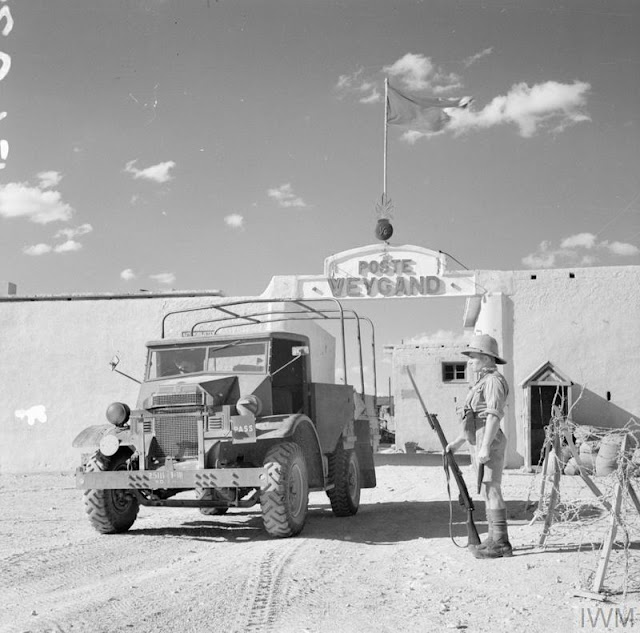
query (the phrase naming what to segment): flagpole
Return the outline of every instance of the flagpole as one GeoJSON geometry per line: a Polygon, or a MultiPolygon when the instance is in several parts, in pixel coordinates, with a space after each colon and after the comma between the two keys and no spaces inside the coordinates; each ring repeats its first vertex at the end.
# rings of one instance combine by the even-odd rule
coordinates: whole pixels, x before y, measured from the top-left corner
{"type": "Polygon", "coordinates": [[[384,114],[384,138],[383,161],[383,188],[382,203],[384,204],[386,200],[387,180],[387,143],[388,99],[388,78],[385,77],[385,84],[384,99],[385,103],[384,114]]]}

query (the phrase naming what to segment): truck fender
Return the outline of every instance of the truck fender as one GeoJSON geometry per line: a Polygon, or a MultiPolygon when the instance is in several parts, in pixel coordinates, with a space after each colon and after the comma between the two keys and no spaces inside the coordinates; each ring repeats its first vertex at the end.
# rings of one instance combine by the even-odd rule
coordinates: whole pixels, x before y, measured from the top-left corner
{"type": "Polygon", "coordinates": [[[323,457],[320,447],[320,443],[316,429],[310,419],[305,414],[294,414],[283,416],[267,416],[258,420],[255,426],[262,431],[259,436],[261,441],[268,440],[290,440],[301,446],[303,450],[307,464],[310,488],[323,488],[328,474],[328,462],[323,457]]]}
{"type": "Polygon", "coordinates": [[[110,435],[114,435],[120,440],[120,444],[124,446],[133,446],[134,444],[131,436],[131,432],[130,428],[117,427],[111,424],[101,424],[99,425],[93,425],[86,428],[75,437],[72,443],[72,448],[92,449],[97,450],[103,437],[110,435]]]}

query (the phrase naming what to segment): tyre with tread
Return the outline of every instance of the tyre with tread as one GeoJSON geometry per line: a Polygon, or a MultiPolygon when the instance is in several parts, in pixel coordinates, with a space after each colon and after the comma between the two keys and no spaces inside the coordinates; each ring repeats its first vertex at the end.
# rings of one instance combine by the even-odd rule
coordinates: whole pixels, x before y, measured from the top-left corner
{"type": "MultiPolygon", "coordinates": [[[[93,527],[102,534],[112,534],[126,532],[136,520],[139,509],[139,503],[132,491],[121,489],[88,489],[84,494],[85,510],[93,527]]],[[[86,465],[86,472],[127,470],[128,453],[121,452],[110,458],[106,467],[102,466],[102,461],[95,455],[90,458],[86,465]]]]}
{"type": "Polygon", "coordinates": [[[308,510],[308,496],[309,490],[307,464],[301,447],[293,442],[283,442],[270,447],[264,459],[264,465],[268,471],[268,482],[266,488],[260,491],[260,502],[264,527],[268,534],[275,537],[289,537],[300,533],[304,526],[308,510]]]}
{"type": "Polygon", "coordinates": [[[361,480],[359,464],[356,452],[352,450],[345,450],[341,442],[339,442],[334,452],[329,455],[329,482],[335,485],[327,492],[334,516],[343,517],[355,515],[358,511],[360,502],[361,480]]]}

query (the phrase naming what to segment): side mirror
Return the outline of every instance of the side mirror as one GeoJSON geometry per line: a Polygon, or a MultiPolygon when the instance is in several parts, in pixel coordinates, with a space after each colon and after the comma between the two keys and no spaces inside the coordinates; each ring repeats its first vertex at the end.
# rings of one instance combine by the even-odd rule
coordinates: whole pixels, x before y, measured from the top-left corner
{"type": "Polygon", "coordinates": [[[110,368],[112,372],[114,371],[119,374],[126,377],[135,382],[139,384],[142,384],[140,380],[136,379],[121,371],[116,369],[120,361],[119,357],[116,355],[114,355],[109,363],[110,368]]]}
{"type": "Polygon", "coordinates": [[[305,356],[309,355],[309,347],[307,346],[296,346],[292,347],[292,356],[296,357],[305,356]]]}

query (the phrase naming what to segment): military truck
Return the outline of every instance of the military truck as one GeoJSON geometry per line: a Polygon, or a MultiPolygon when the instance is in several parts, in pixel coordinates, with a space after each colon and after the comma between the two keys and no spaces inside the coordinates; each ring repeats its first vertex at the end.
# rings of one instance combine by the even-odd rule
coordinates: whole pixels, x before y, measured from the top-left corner
{"type": "Polygon", "coordinates": [[[76,487],[83,489],[86,512],[93,527],[104,535],[127,531],[136,520],[140,506],[197,507],[206,515],[223,515],[231,508],[249,508],[259,503],[265,530],[273,537],[290,537],[301,532],[307,519],[309,491],[326,491],[335,516],[346,517],[358,512],[361,488],[376,487],[373,455],[380,437],[375,396],[375,336],[372,322],[345,308],[336,300],[269,300],[230,302],[170,312],[163,318],[161,338],[148,343],[145,373],[134,408],[122,402],[111,403],[105,412],[108,423],[89,426],[76,437],[72,445],[83,452],[82,464],[76,472],[76,487]],[[363,319],[371,325],[374,377],[372,394],[365,396],[361,326],[363,319]],[[344,334],[355,324],[357,335],[355,342],[360,366],[360,391],[347,383],[347,347],[344,334]],[[167,321],[201,310],[213,311],[214,317],[193,323],[180,337],[166,338],[167,321]],[[339,346],[325,328],[305,322],[318,320],[339,325],[339,346]],[[342,355],[343,382],[337,384],[334,379],[336,346],[342,355]]]}

